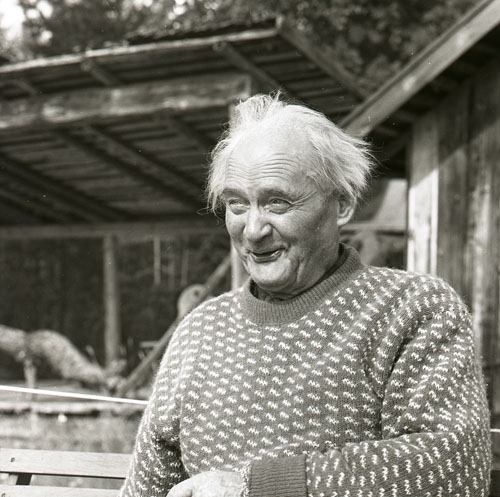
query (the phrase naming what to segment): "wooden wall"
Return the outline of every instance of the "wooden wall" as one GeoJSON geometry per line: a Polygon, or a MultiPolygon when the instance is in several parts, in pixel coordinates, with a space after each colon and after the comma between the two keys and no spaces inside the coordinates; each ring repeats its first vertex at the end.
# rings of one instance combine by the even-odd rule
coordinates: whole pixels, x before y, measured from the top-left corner
{"type": "Polygon", "coordinates": [[[500,423],[500,228],[500,66],[497,60],[493,65],[487,66],[472,79],[460,87],[436,109],[423,117],[414,125],[408,159],[409,171],[408,225],[409,229],[408,269],[434,273],[449,281],[463,297],[472,311],[475,335],[478,349],[483,357],[494,423],[500,423]]]}

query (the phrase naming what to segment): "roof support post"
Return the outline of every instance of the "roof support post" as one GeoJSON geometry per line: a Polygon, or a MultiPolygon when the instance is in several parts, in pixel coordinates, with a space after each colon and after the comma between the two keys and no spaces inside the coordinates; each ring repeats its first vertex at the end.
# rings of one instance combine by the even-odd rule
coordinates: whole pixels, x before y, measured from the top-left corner
{"type": "Polygon", "coordinates": [[[105,325],[104,330],[105,362],[107,366],[120,357],[121,333],[120,304],[120,293],[117,254],[117,236],[109,235],[103,238],[103,272],[104,304],[105,325]]]}
{"type": "Polygon", "coordinates": [[[438,138],[436,118],[434,113],[429,113],[417,122],[413,130],[413,138],[409,155],[408,218],[408,236],[407,266],[408,270],[436,274],[438,233],[437,229],[438,217],[439,175],[438,138]]]}

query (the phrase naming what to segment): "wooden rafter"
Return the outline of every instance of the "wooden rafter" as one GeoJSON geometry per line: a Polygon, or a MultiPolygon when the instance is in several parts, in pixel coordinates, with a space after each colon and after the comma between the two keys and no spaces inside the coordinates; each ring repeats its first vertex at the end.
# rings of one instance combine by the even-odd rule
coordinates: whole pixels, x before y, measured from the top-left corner
{"type": "Polygon", "coordinates": [[[213,45],[214,50],[223,54],[226,59],[235,67],[252,76],[262,91],[267,91],[269,92],[281,89],[290,96],[293,96],[276,80],[241,54],[230,42],[219,42],[213,45]]]}
{"type": "Polygon", "coordinates": [[[320,48],[316,45],[287,20],[283,16],[277,20],[278,31],[285,39],[303,53],[311,60],[315,62],[318,66],[334,80],[338,82],[356,96],[362,98],[366,97],[365,92],[357,85],[352,77],[341,65],[336,62],[337,57],[329,46],[323,46],[320,48]]]}
{"type": "Polygon", "coordinates": [[[25,78],[20,78],[18,77],[7,82],[16,87],[20,88],[31,96],[35,96],[41,94],[42,92],[37,88],[29,81],[25,78]]]}
{"type": "Polygon", "coordinates": [[[192,126],[188,124],[179,116],[167,113],[162,113],[155,116],[155,119],[160,123],[169,127],[175,131],[175,132],[196,143],[202,151],[206,152],[215,146],[215,141],[203,133],[197,130],[192,126]]]}
{"type": "MultiPolygon", "coordinates": [[[[129,163],[147,169],[156,170],[168,176],[180,186],[183,190],[188,189],[196,191],[192,199],[197,199],[199,191],[202,186],[180,171],[173,164],[160,163],[147,155],[145,152],[139,152],[131,146],[125,144],[117,138],[97,127],[88,125],[79,128],[81,134],[91,139],[94,144],[103,146],[106,150],[110,151],[112,156],[117,156],[129,163]]],[[[185,193],[189,197],[189,193],[185,193]]]]}
{"type": "Polygon", "coordinates": [[[0,66],[0,81],[8,78],[20,71],[43,68],[59,67],[66,65],[80,64],[85,61],[89,60],[108,63],[138,60],[145,56],[153,57],[163,53],[176,52],[183,50],[195,49],[212,46],[220,41],[235,42],[243,42],[255,40],[264,40],[274,38],[277,33],[277,28],[259,28],[246,30],[242,32],[221,34],[207,37],[170,40],[123,47],[114,47],[95,50],[84,54],[76,54],[56,56],[45,59],[37,59],[0,66]]]}
{"type": "Polygon", "coordinates": [[[475,6],[451,28],[426,48],[389,81],[341,121],[340,125],[348,130],[361,136],[366,135],[391,115],[394,111],[400,107],[427,85],[433,81],[447,68],[487,33],[500,23],[500,0],[485,0],[475,6]]]}
{"type": "Polygon", "coordinates": [[[35,191],[40,195],[46,195],[50,196],[51,200],[61,206],[63,210],[74,213],[78,218],[90,221],[119,220],[123,219],[123,215],[118,211],[103,204],[70,187],[52,178],[49,178],[30,168],[26,165],[0,154],[0,173],[35,191]]]}
{"type": "Polygon", "coordinates": [[[54,222],[54,219],[48,219],[40,215],[39,211],[35,212],[25,208],[25,202],[21,202],[17,199],[12,200],[9,195],[5,195],[5,190],[1,189],[0,192],[0,217],[3,219],[8,220],[13,217],[22,219],[24,222],[33,223],[43,221],[50,221],[54,222]]]}
{"type": "MultiPolygon", "coordinates": [[[[9,203],[14,208],[35,219],[52,222],[64,222],[68,223],[72,220],[70,215],[49,205],[43,201],[41,196],[26,198],[21,194],[10,191],[4,187],[0,189],[0,197],[3,201],[9,203]]],[[[27,190],[30,190],[29,185],[27,190]]]]}
{"type": "Polygon", "coordinates": [[[81,62],[80,66],[83,71],[88,73],[92,75],[96,80],[109,87],[120,86],[122,83],[118,77],[117,77],[108,70],[102,67],[96,60],[91,59],[87,59],[81,62]]]}
{"type": "Polygon", "coordinates": [[[124,238],[138,236],[169,236],[191,234],[195,233],[198,235],[220,233],[221,235],[226,233],[223,223],[216,220],[212,215],[190,215],[178,215],[157,222],[145,221],[81,224],[49,224],[41,226],[0,227],[0,239],[10,240],[21,239],[47,239],[55,237],[60,238],[83,238],[100,237],[108,235],[115,235],[124,238]]]}
{"type": "Polygon", "coordinates": [[[198,200],[184,194],[181,190],[163,182],[158,178],[144,172],[132,163],[127,162],[120,158],[112,155],[71,135],[67,132],[58,129],[54,134],[71,146],[79,150],[86,155],[106,165],[122,172],[158,192],[181,203],[183,205],[191,209],[197,209],[203,207],[202,203],[198,200]]]}
{"type": "Polygon", "coordinates": [[[219,74],[207,76],[184,78],[130,85],[117,88],[96,88],[64,92],[57,94],[0,102],[0,130],[47,125],[55,126],[99,119],[153,114],[163,111],[183,111],[187,109],[202,109],[207,107],[224,106],[241,98],[247,97],[250,92],[250,79],[247,75],[233,74],[219,74]]]}

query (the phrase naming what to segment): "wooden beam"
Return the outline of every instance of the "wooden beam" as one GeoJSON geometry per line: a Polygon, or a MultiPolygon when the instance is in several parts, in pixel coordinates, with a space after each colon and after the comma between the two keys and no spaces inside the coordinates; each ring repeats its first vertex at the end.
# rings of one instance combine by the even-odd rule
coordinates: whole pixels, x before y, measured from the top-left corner
{"type": "Polygon", "coordinates": [[[436,274],[438,235],[437,227],[438,219],[439,163],[437,118],[434,112],[426,115],[415,124],[409,154],[408,220],[408,227],[409,233],[407,255],[407,270],[436,274]]]}
{"type": "Polygon", "coordinates": [[[103,262],[104,314],[104,334],[105,364],[108,366],[120,358],[121,334],[120,303],[120,295],[119,278],[117,249],[118,245],[116,238],[112,235],[108,235],[103,238],[103,262]]]}
{"type": "Polygon", "coordinates": [[[11,209],[15,208],[26,216],[29,216],[32,220],[50,222],[68,222],[72,220],[70,215],[49,205],[45,202],[38,200],[38,199],[44,196],[32,195],[24,198],[22,193],[15,193],[4,188],[0,188],[0,198],[11,206],[11,209]]]}
{"type": "Polygon", "coordinates": [[[9,198],[4,198],[3,191],[0,191],[0,218],[8,222],[19,222],[19,221],[28,223],[29,224],[39,222],[44,219],[32,212],[23,208],[25,207],[17,202],[11,202],[9,198]]]}
{"type": "MultiPolygon", "coordinates": [[[[477,350],[487,364],[496,363],[500,357],[500,277],[500,169],[498,159],[500,155],[500,91],[500,73],[497,60],[493,62],[479,73],[473,82],[468,110],[469,114],[468,144],[467,197],[468,209],[466,246],[458,248],[465,251],[464,277],[466,281],[468,301],[471,310],[477,350]]],[[[500,375],[490,376],[488,391],[493,410],[500,414],[500,375]]]]}
{"type": "Polygon", "coordinates": [[[172,181],[176,183],[176,190],[182,190],[185,197],[191,197],[194,203],[199,202],[199,194],[203,187],[203,185],[197,183],[192,178],[176,168],[173,164],[160,163],[149,156],[143,151],[139,152],[134,148],[117,138],[97,127],[89,125],[79,128],[79,132],[91,140],[95,145],[102,146],[114,156],[120,158],[131,165],[142,167],[147,170],[156,170],[161,173],[160,177],[156,177],[156,181],[162,182],[161,176],[165,174],[170,177],[172,181]]]}
{"type": "Polygon", "coordinates": [[[340,125],[348,131],[363,136],[369,133],[412,97],[433,80],[469,49],[488,32],[500,23],[500,0],[484,0],[474,7],[453,26],[418,55],[391,79],[363,103],[341,121],[340,125]]]}
{"type": "Polygon", "coordinates": [[[160,221],[142,221],[107,223],[77,224],[59,224],[36,226],[24,226],[0,227],[0,239],[9,240],[18,240],[64,238],[101,238],[106,235],[113,235],[124,239],[137,237],[170,236],[177,236],[185,234],[198,234],[198,235],[219,233],[223,235],[227,233],[223,224],[210,215],[177,215],[160,221]]]}
{"type": "Polygon", "coordinates": [[[76,54],[57,56],[41,59],[37,59],[0,66],[0,83],[20,73],[36,69],[74,65],[78,65],[87,60],[94,60],[104,66],[110,62],[117,62],[139,60],[145,56],[156,57],[163,53],[188,51],[194,49],[206,47],[208,48],[221,41],[234,42],[240,42],[271,39],[277,36],[277,28],[261,28],[249,29],[244,31],[197,38],[171,40],[121,47],[115,47],[88,51],[83,54],[76,54]]]}
{"type": "Polygon", "coordinates": [[[190,140],[195,142],[202,151],[207,152],[215,146],[216,142],[206,135],[187,123],[179,116],[166,113],[161,114],[154,116],[160,124],[165,125],[169,127],[179,134],[190,140]]]}
{"type": "Polygon", "coordinates": [[[471,85],[467,82],[432,111],[436,114],[438,127],[439,179],[438,217],[437,236],[438,245],[437,250],[437,275],[444,279],[464,298],[469,298],[465,282],[467,271],[465,260],[465,248],[467,244],[468,214],[469,198],[468,177],[471,172],[471,166],[468,155],[469,139],[471,131],[469,127],[471,85]]]}
{"type": "Polygon", "coordinates": [[[219,42],[213,45],[214,50],[223,54],[226,59],[235,67],[247,73],[253,77],[260,88],[260,91],[265,91],[270,92],[282,89],[287,94],[292,97],[292,95],[276,80],[245,57],[239,52],[228,42],[219,42]]]}
{"type": "Polygon", "coordinates": [[[39,90],[30,82],[25,78],[20,77],[10,81],[10,84],[19,88],[20,88],[29,94],[29,95],[34,96],[41,94],[42,92],[39,90]]]}
{"type": "Polygon", "coordinates": [[[191,209],[203,208],[203,205],[200,200],[196,199],[192,196],[184,194],[180,188],[167,184],[159,178],[146,173],[132,162],[125,161],[120,157],[111,155],[107,152],[97,148],[76,138],[68,133],[61,130],[54,131],[54,133],[71,146],[79,150],[86,155],[108,166],[119,170],[143,184],[157,191],[163,195],[171,198],[183,205],[191,209]]]}
{"type": "Polygon", "coordinates": [[[91,221],[120,220],[124,218],[120,212],[103,204],[72,188],[68,185],[64,184],[53,178],[49,178],[23,164],[13,160],[0,153],[0,173],[23,185],[38,192],[40,196],[47,195],[53,203],[61,205],[63,211],[71,212],[81,219],[91,221]]]}
{"type": "Polygon", "coordinates": [[[82,71],[87,72],[93,76],[96,80],[109,87],[116,86],[120,86],[122,83],[119,78],[103,67],[99,64],[97,60],[91,59],[87,59],[82,61],[80,65],[82,71]]]}
{"type": "Polygon", "coordinates": [[[354,79],[341,65],[336,62],[338,58],[331,48],[325,45],[320,47],[312,42],[311,39],[301,32],[289,21],[283,17],[279,17],[277,21],[278,32],[291,44],[313,61],[326,73],[334,80],[343,86],[354,95],[360,98],[365,98],[366,94],[356,83],[354,79]]]}
{"type": "Polygon", "coordinates": [[[251,81],[249,76],[238,74],[217,74],[136,84],[115,88],[91,88],[23,99],[17,99],[9,101],[0,101],[0,130],[17,128],[51,126],[63,126],[73,123],[93,121],[101,119],[154,114],[163,111],[184,111],[188,109],[200,109],[217,106],[226,107],[228,103],[245,97],[249,92],[251,81]]]}

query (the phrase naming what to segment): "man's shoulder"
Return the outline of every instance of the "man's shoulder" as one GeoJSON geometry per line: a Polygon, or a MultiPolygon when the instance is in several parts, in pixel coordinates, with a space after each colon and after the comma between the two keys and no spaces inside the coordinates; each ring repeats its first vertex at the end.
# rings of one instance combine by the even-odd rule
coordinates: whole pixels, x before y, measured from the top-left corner
{"type": "Polygon", "coordinates": [[[459,307],[466,311],[466,307],[462,298],[449,282],[438,276],[426,273],[384,267],[366,266],[363,277],[373,282],[377,282],[377,287],[382,291],[395,294],[400,301],[412,302],[425,307],[429,304],[440,302],[459,307]]]}
{"type": "Polygon", "coordinates": [[[427,273],[406,270],[394,268],[373,266],[365,266],[365,277],[372,278],[381,282],[388,281],[398,281],[409,286],[415,286],[419,287],[423,286],[435,289],[442,289],[446,291],[454,291],[450,284],[444,279],[438,276],[427,273]]]}
{"type": "Polygon", "coordinates": [[[216,296],[211,296],[192,309],[184,318],[185,321],[188,318],[195,318],[208,313],[212,314],[218,312],[222,312],[230,307],[242,290],[240,287],[239,289],[228,291],[216,296]]]}

